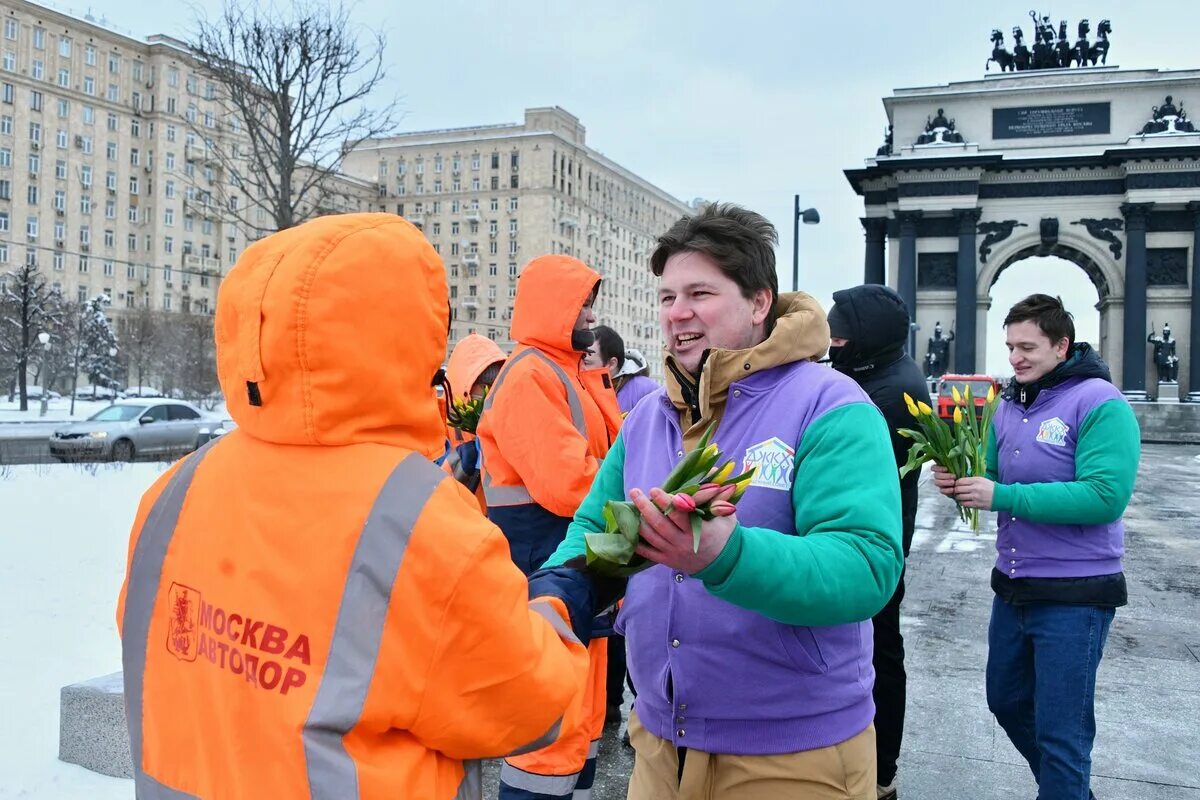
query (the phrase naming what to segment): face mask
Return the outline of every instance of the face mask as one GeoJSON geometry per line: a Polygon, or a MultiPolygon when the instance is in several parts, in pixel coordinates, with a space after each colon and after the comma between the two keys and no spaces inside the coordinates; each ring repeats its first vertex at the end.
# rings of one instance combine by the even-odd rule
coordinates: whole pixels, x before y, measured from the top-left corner
{"type": "Polygon", "coordinates": [[[828,352],[828,358],[831,364],[834,368],[842,371],[847,370],[852,366],[853,358],[853,350],[851,345],[843,345],[839,346],[830,346],[828,352]]]}
{"type": "Polygon", "coordinates": [[[584,330],[573,330],[571,336],[571,345],[573,350],[581,352],[587,352],[591,346],[595,343],[596,339],[594,332],[585,328],[584,330]]]}

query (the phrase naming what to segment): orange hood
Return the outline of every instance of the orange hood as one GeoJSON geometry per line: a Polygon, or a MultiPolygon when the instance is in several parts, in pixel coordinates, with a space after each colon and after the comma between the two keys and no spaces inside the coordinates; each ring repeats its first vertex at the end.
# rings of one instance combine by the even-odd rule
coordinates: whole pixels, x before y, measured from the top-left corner
{"type": "Polygon", "coordinates": [[[455,346],[447,364],[447,378],[456,399],[466,399],[469,395],[472,387],[482,373],[492,364],[506,361],[506,356],[502,349],[492,340],[479,334],[469,334],[455,346]]]}
{"type": "Polygon", "coordinates": [[[388,214],[350,214],[323,217],[269,236],[248,248],[224,281],[219,292],[215,324],[218,376],[232,417],[243,432],[257,439],[281,444],[334,446],[369,442],[406,447],[436,459],[443,451],[444,428],[431,382],[445,353],[448,325],[448,292],[442,261],[420,232],[403,218],[388,214]]]}
{"type": "Polygon", "coordinates": [[[557,352],[569,360],[581,354],[571,347],[571,334],[580,311],[589,295],[601,280],[599,274],[577,259],[563,255],[547,255],[532,260],[521,273],[515,298],[511,336],[518,343],[549,352],[557,352]]]}

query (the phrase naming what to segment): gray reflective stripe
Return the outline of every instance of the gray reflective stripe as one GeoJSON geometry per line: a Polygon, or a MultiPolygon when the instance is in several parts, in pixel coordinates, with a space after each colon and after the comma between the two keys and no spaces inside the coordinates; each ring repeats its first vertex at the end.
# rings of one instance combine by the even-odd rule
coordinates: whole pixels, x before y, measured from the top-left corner
{"type": "Polygon", "coordinates": [[[139,770],[135,774],[135,795],[138,800],[200,800],[196,796],[173,789],[162,784],[139,770]]]}
{"type": "Polygon", "coordinates": [[[358,797],[357,769],[343,742],[343,736],[357,724],[374,674],[393,585],[415,523],[432,493],[447,475],[415,452],[404,459],[389,476],[378,495],[364,525],[350,565],[325,668],[317,694],[302,733],[312,800],[345,800],[358,797]]]}
{"type": "Polygon", "coordinates": [[[517,756],[538,750],[548,746],[558,739],[561,729],[563,718],[559,717],[553,724],[548,731],[536,739],[508,753],[506,757],[511,756],[517,756]]]}
{"type": "Polygon", "coordinates": [[[482,762],[478,760],[468,760],[463,762],[465,772],[456,794],[452,800],[482,800],[483,796],[482,775],[482,762]]]}
{"type": "Polygon", "coordinates": [[[501,784],[516,789],[521,789],[536,794],[569,797],[573,791],[578,780],[579,773],[561,776],[549,775],[543,775],[527,772],[511,765],[506,760],[501,767],[500,778],[501,784]]]}
{"type": "MultiPolygon", "coordinates": [[[[503,384],[511,367],[526,357],[532,356],[539,359],[553,370],[565,389],[572,419],[572,423],[579,434],[587,441],[588,435],[582,402],[576,387],[563,368],[539,350],[528,347],[509,359],[501,370],[488,394],[484,404],[484,414],[490,409],[499,390],[503,384]]],[[[508,506],[529,504],[535,502],[524,486],[493,486],[490,473],[484,468],[482,484],[487,506],[508,506]]]]}
{"type": "Polygon", "coordinates": [[[571,796],[571,800],[590,800],[593,796],[593,791],[592,787],[585,789],[575,789],[571,796]]]}
{"type": "Polygon", "coordinates": [[[587,756],[588,759],[593,759],[598,756],[600,741],[598,740],[593,740],[590,745],[587,756]]]}
{"type": "Polygon", "coordinates": [[[162,785],[142,772],[142,759],[145,667],[151,617],[160,586],[163,564],[186,496],[197,468],[212,447],[222,440],[214,439],[183,461],[151,509],[142,528],[131,561],[123,616],[122,657],[124,677],[124,697],[128,730],[138,796],[168,800],[190,797],[162,785]]]}
{"type": "Polygon", "coordinates": [[[546,619],[563,640],[582,646],[582,644],[568,624],[548,601],[542,600],[530,602],[529,609],[546,619]]]}

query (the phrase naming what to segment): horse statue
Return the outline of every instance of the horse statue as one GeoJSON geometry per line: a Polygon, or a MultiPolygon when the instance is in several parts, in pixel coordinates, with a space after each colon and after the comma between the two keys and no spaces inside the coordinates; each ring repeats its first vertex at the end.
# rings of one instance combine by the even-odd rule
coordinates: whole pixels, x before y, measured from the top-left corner
{"type": "Polygon", "coordinates": [[[1090,24],[1088,19],[1082,19],[1078,26],[1078,38],[1074,46],[1073,60],[1080,66],[1086,66],[1088,61],[1090,49],[1090,43],[1087,36],[1090,32],[1090,24]]]}
{"type": "Polygon", "coordinates": [[[1004,47],[1004,34],[998,29],[993,29],[991,36],[991,40],[994,46],[991,56],[985,64],[985,72],[989,69],[990,63],[994,62],[998,64],[1002,72],[1015,71],[1015,60],[1012,54],[1007,51],[1004,47]]]}
{"type": "Polygon", "coordinates": [[[1074,54],[1074,49],[1069,41],[1067,31],[1067,20],[1061,20],[1058,31],[1058,39],[1055,48],[1059,68],[1066,68],[1071,66],[1074,54]]]}
{"type": "Polygon", "coordinates": [[[1096,65],[1098,60],[1101,65],[1106,64],[1107,54],[1109,50],[1110,44],[1108,40],[1108,36],[1112,31],[1111,22],[1107,19],[1102,19],[1099,24],[1097,30],[1097,42],[1089,48],[1088,58],[1092,66],[1096,65]]]}
{"type": "Polygon", "coordinates": [[[1013,28],[1012,32],[1014,39],[1013,59],[1015,70],[1020,71],[1024,71],[1031,68],[1031,54],[1029,49],[1023,42],[1024,35],[1021,28],[1018,26],[1013,28]]]}
{"type": "Polygon", "coordinates": [[[1029,13],[1033,21],[1034,36],[1033,55],[1033,69],[1044,69],[1058,64],[1051,44],[1054,40],[1053,28],[1049,23],[1049,16],[1044,16],[1039,20],[1036,10],[1029,13]]]}

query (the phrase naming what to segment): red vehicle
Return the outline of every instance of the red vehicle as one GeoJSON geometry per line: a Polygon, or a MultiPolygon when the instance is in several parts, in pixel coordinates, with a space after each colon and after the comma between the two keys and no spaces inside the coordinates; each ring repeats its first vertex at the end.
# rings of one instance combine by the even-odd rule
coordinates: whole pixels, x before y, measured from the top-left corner
{"type": "Polygon", "coordinates": [[[937,398],[937,413],[943,420],[950,420],[953,416],[954,406],[953,389],[957,388],[960,395],[965,394],[966,390],[970,389],[977,415],[981,415],[989,390],[993,389],[998,395],[1002,388],[1000,382],[991,376],[975,374],[971,375],[946,374],[939,380],[937,398]]]}

